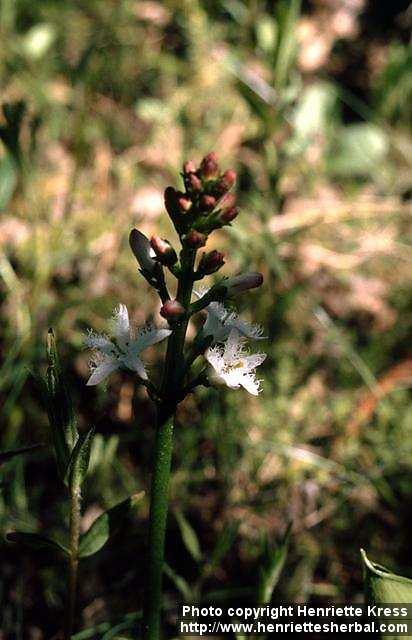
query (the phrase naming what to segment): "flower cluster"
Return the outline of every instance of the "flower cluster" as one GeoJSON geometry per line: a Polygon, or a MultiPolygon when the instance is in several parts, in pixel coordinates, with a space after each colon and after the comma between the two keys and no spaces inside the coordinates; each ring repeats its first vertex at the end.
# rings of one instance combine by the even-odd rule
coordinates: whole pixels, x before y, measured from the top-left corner
{"type": "MultiPolygon", "coordinates": [[[[197,256],[198,250],[205,247],[209,236],[214,230],[230,224],[238,214],[235,197],[231,191],[236,179],[234,170],[220,171],[216,155],[212,152],[205,156],[198,167],[191,161],[184,163],[182,175],[184,187],[183,192],[168,186],[165,192],[165,207],[179,236],[181,248],[178,253],[168,240],[155,236],[150,239],[135,228],[130,232],[130,245],[139,265],[140,272],[151,286],[157,290],[162,304],[159,314],[168,322],[168,328],[145,327],[135,332],[131,328],[126,307],[120,304],[113,315],[111,337],[89,331],[86,341],[87,346],[95,351],[89,385],[98,384],[116,369],[127,369],[133,371],[144,385],[149,379],[140,355],[144,349],[166,338],[170,341],[166,358],[164,378],[154,397],[164,399],[168,393],[180,399],[189,391],[199,384],[223,383],[232,388],[242,387],[254,395],[259,394],[260,384],[255,377],[255,368],[265,360],[265,353],[249,354],[245,346],[247,340],[262,340],[263,329],[257,325],[247,323],[224,303],[243,291],[261,286],[263,279],[260,273],[248,273],[218,280],[213,286],[194,288],[196,282],[219,271],[225,263],[223,254],[215,249],[197,256]],[[185,349],[185,339],[188,321],[200,311],[206,311],[206,319],[189,349],[185,349]],[[178,282],[175,297],[169,294],[165,271],[170,272],[178,282]],[[193,379],[192,364],[203,355],[206,365],[197,376],[193,379]],[[207,365],[213,370],[210,374],[207,365]]],[[[156,386],[149,382],[151,390],[156,386]]]]}
{"type": "Polygon", "coordinates": [[[184,164],[182,176],[185,188],[184,192],[176,190],[172,187],[168,187],[165,192],[165,205],[179,235],[185,243],[194,248],[205,246],[209,232],[228,224],[235,219],[238,214],[235,197],[230,191],[236,180],[236,174],[234,170],[230,170],[220,173],[216,154],[212,152],[204,157],[198,169],[191,160],[184,164]]]}

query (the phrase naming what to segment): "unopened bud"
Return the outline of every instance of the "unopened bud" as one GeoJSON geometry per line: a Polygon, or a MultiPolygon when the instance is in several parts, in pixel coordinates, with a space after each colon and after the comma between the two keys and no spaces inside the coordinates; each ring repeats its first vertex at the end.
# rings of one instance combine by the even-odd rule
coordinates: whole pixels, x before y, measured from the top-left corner
{"type": "Polygon", "coordinates": [[[184,238],[185,242],[189,247],[197,249],[206,245],[207,237],[206,235],[197,231],[192,229],[184,238]]]}
{"type": "Polygon", "coordinates": [[[237,175],[234,170],[230,169],[230,170],[225,171],[218,181],[215,187],[218,193],[224,193],[230,190],[234,184],[236,180],[237,175]]]}
{"type": "Polygon", "coordinates": [[[219,215],[219,219],[222,223],[227,224],[228,224],[232,221],[237,217],[239,212],[237,207],[231,207],[233,208],[223,210],[219,215]]]}
{"type": "Polygon", "coordinates": [[[181,303],[176,300],[167,300],[163,305],[160,310],[161,316],[171,322],[176,321],[182,318],[186,313],[184,308],[181,303]]]}
{"type": "Polygon", "coordinates": [[[235,195],[231,193],[226,193],[219,203],[219,206],[222,211],[233,208],[234,207],[236,203],[236,199],[235,195]]]}
{"type": "Polygon", "coordinates": [[[200,191],[202,188],[202,183],[199,177],[198,177],[195,172],[191,173],[187,176],[187,187],[193,191],[200,191]]]}
{"type": "Polygon", "coordinates": [[[216,177],[218,173],[219,169],[218,164],[218,159],[216,153],[211,152],[205,156],[202,161],[200,166],[200,170],[203,177],[208,180],[216,177]]]}
{"type": "Polygon", "coordinates": [[[153,273],[156,267],[156,260],[154,260],[154,252],[147,237],[135,228],[130,233],[129,240],[130,246],[142,270],[149,274],[153,273]]]}
{"type": "Polygon", "coordinates": [[[196,172],[196,167],[193,161],[186,161],[183,166],[183,171],[185,175],[196,172]]]}
{"type": "Polygon", "coordinates": [[[214,250],[206,254],[203,254],[201,259],[199,263],[198,270],[201,274],[208,275],[212,274],[219,270],[224,264],[224,254],[216,250],[214,250]]]}
{"type": "Polygon", "coordinates": [[[201,205],[202,209],[209,211],[213,209],[214,208],[216,204],[216,200],[213,196],[209,195],[204,195],[201,199],[201,205]]]}
{"type": "Polygon", "coordinates": [[[263,281],[263,275],[258,272],[249,272],[251,273],[242,274],[228,279],[223,283],[226,288],[228,296],[235,295],[247,290],[251,289],[256,288],[262,285],[263,281]]]}
{"type": "Polygon", "coordinates": [[[192,202],[189,198],[185,196],[182,196],[178,198],[178,203],[180,211],[185,213],[189,211],[192,206],[192,202]]]}
{"type": "Polygon", "coordinates": [[[170,266],[176,263],[177,259],[177,255],[176,252],[168,241],[161,238],[155,235],[151,238],[150,242],[151,246],[160,262],[165,265],[170,266]]]}

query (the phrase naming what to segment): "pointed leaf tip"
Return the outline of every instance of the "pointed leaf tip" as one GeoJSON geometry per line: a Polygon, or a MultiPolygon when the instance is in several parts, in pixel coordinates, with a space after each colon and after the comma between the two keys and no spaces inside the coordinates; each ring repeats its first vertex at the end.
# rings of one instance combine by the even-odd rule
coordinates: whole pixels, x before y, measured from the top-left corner
{"type": "MultiPolygon", "coordinates": [[[[364,549],[360,550],[364,571],[364,577],[365,597],[368,604],[396,604],[403,603],[408,604],[412,602],[412,579],[393,573],[385,567],[377,563],[371,561],[368,557],[364,549]]],[[[398,636],[391,636],[392,640],[397,639],[398,636]]]]}

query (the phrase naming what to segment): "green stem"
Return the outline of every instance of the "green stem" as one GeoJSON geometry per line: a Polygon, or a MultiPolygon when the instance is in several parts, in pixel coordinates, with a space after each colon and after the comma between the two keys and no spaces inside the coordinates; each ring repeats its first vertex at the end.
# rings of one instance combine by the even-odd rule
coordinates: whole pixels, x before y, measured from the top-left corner
{"type": "MultiPolygon", "coordinates": [[[[160,393],[164,401],[157,406],[156,433],[151,491],[150,512],[147,586],[146,590],[143,617],[143,640],[160,640],[161,634],[162,584],[168,503],[169,484],[173,446],[173,417],[181,395],[182,380],[181,372],[184,361],[183,352],[188,322],[185,318],[177,326],[169,338],[160,393]]],[[[189,307],[193,286],[193,273],[196,252],[183,247],[181,254],[181,268],[176,298],[185,308],[189,307]]]]}
{"type": "Polygon", "coordinates": [[[79,489],[71,492],[70,501],[70,546],[69,569],[68,602],[66,613],[66,620],[65,625],[64,640],[70,640],[73,632],[75,617],[75,613],[77,589],[78,568],[79,558],[78,560],[80,529],[80,518],[81,514],[80,507],[81,497],[79,489]]]}
{"type": "Polygon", "coordinates": [[[159,408],[157,420],[156,438],[154,456],[154,469],[152,479],[150,513],[149,540],[149,565],[144,616],[143,639],[148,640],[159,640],[161,632],[162,584],[165,539],[168,507],[168,496],[170,472],[173,447],[173,416],[165,417],[159,408]]]}

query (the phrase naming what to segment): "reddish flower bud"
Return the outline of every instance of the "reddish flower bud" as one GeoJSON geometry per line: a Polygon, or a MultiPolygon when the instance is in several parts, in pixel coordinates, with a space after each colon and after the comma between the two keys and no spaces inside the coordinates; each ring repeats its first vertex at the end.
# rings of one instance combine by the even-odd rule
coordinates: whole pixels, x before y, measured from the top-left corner
{"type": "Polygon", "coordinates": [[[155,235],[151,238],[150,242],[151,246],[160,262],[165,265],[170,266],[176,263],[177,259],[177,255],[175,251],[169,242],[155,235]]]}
{"type": "Polygon", "coordinates": [[[219,208],[223,211],[230,209],[234,207],[236,203],[236,199],[235,195],[231,193],[227,193],[221,199],[219,203],[219,208]]]}
{"type": "Polygon", "coordinates": [[[218,270],[224,265],[224,254],[216,250],[214,250],[206,254],[203,254],[198,267],[199,272],[205,275],[209,275],[216,272],[218,270]]]}
{"type": "Polygon", "coordinates": [[[233,208],[226,209],[221,212],[219,216],[219,219],[222,223],[227,224],[234,220],[238,215],[239,212],[237,207],[231,207],[233,208]]]}
{"type": "Polygon", "coordinates": [[[171,322],[176,321],[182,318],[185,314],[185,310],[181,303],[176,300],[167,300],[163,305],[160,310],[160,314],[166,319],[171,322]]]}
{"type": "Polygon", "coordinates": [[[223,194],[230,190],[234,184],[237,176],[235,170],[226,170],[216,183],[215,188],[217,194],[223,194]]]}
{"type": "Polygon", "coordinates": [[[180,212],[184,212],[185,213],[189,211],[192,206],[192,202],[189,198],[185,196],[181,196],[177,200],[180,212]]]}
{"type": "Polygon", "coordinates": [[[185,242],[189,247],[197,249],[206,245],[207,237],[206,235],[195,230],[191,230],[184,238],[185,242]]]}
{"type": "Polygon", "coordinates": [[[209,195],[204,195],[201,199],[201,205],[202,209],[209,211],[213,209],[214,208],[216,204],[216,200],[213,196],[209,195]]]}
{"type": "Polygon", "coordinates": [[[256,288],[262,285],[263,281],[263,274],[256,272],[249,272],[251,273],[242,274],[233,277],[226,280],[224,284],[227,290],[227,293],[229,296],[237,294],[250,289],[256,288]]]}
{"type": "Polygon", "coordinates": [[[196,167],[193,161],[186,161],[183,166],[183,171],[186,175],[191,173],[195,173],[196,171],[196,167]]]}
{"type": "Polygon", "coordinates": [[[192,190],[195,191],[200,191],[202,188],[202,183],[200,179],[196,174],[197,173],[190,173],[187,177],[187,187],[192,190]]]}
{"type": "Polygon", "coordinates": [[[218,159],[216,153],[212,152],[204,157],[201,163],[200,168],[201,173],[204,178],[208,180],[217,177],[219,169],[218,164],[218,159]]]}
{"type": "Polygon", "coordinates": [[[225,171],[221,178],[221,180],[227,187],[227,189],[230,189],[234,184],[236,180],[237,176],[236,172],[232,169],[225,171]]]}

